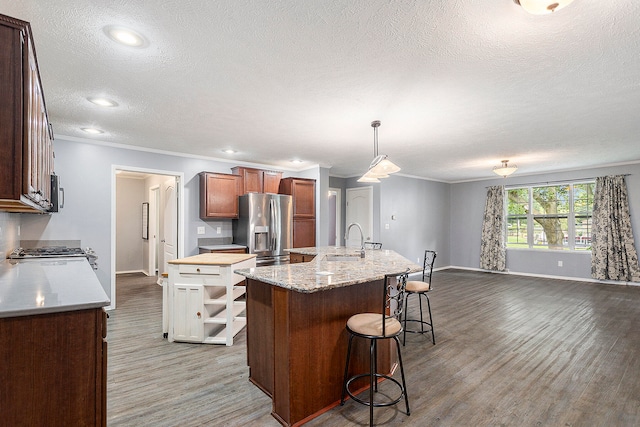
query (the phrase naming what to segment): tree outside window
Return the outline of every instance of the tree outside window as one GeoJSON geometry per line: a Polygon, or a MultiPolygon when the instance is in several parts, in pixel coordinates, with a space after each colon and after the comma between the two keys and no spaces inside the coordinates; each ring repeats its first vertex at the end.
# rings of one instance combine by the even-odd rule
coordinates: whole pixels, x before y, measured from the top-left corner
{"type": "Polygon", "coordinates": [[[594,182],[514,188],[506,190],[507,205],[507,248],[525,248],[563,250],[590,250],[591,240],[591,220],[593,205],[594,182]]]}

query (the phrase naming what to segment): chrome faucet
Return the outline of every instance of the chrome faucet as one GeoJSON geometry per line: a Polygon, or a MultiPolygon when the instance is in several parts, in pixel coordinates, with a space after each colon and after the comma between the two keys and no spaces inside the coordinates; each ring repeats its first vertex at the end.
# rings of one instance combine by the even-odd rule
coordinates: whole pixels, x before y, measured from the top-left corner
{"type": "Polygon", "coordinates": [[[360,257],[363,258],[365,257],[364,241],[364,237],[363,232],[361,226],[357,223],[350,223],[345,234],[345,246],[346,244],[349,236],[350,230],[353,226],[356,226],[360,233],[361,241],[360,257]]]}

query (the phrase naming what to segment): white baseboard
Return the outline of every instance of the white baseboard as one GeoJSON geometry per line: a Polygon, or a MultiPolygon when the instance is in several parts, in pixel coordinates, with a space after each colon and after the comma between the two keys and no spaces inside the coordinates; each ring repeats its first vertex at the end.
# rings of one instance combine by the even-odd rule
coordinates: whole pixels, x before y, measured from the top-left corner
{"type": "Polygon", "coordinates": [[[623,281],[601,280],[589,278],[550,275],[520,272],[516,272],[507,270],[502,272],[498,271],[493,271],[476,268],[457,266],[448,266],[435,269],[433,271],[451,269],[456,269],[490,273],[497,274],[515,275],[519,276],[545,278],[560,280],[578,281],[591,283],[636,286],[640,286],[640,283],[623,281]]]}
{"type": "Polygon", "coordinates": [[[125,271],[116,271],[116,275],[119,274],[137,273],[142,273],[146,275],[149,275],[143,270],[127,270],[125,271]]]}

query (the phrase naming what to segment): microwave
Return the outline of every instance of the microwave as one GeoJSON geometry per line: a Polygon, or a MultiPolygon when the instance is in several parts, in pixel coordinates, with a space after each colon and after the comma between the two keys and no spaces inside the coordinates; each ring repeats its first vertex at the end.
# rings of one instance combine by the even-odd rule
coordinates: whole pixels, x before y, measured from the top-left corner
{"type": "Polygon", "coordinates": [[[59,177],[55,174],[51,174],[51,190],[50,194],[51,200],[51,206],[48,212],[59,212],[59,208],[60,209],[64,207],[64,188],[60,187],[60,182],[59,177]]]}

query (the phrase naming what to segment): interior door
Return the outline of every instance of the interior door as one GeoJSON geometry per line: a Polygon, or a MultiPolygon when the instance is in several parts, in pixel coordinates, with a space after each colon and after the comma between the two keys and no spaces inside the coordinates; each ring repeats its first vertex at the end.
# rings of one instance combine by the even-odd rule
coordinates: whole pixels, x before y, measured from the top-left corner
{"type": "Polygon", "coordinates": [[[162,186],[163,204],[164,208],[163,213],[163,268],[162,272],[168,272],[168,261],[176,259],[177,255],[177,207],[176,186],[175,179],[173,178],[164,182],[162,186]]]}
{"type": "Polygon", "coordinates": [[[159,266],[158,261],[160,249],[159,241],[160,239],[159,229],[158,229],[160,220],[159,216],[160,186],[154,186],[149,189],[149,246],[148,271],[150,276],[155,276],[160,277],[159,266]]]}
{"type": "MultiPolygon", "coordinates": [[[[373,237],[373,187],[359,187],[357,188],[351,188],[346,190],[346,216],[345,233],[348,229],[348,226],[352,223],[357,223],[361,226],[364,236],[364,241],[371,241],[373,237]]],[[[360,234],[354,226],[349,234],[348,239],[345,243],[346,246],[351,246],[360,247],[360,234]]]]}

